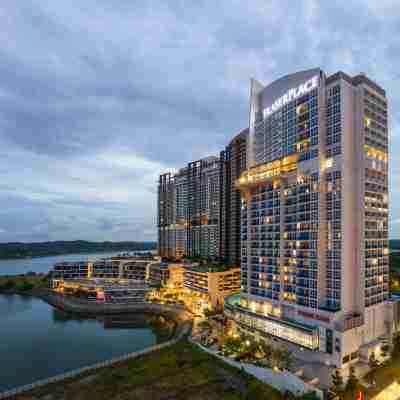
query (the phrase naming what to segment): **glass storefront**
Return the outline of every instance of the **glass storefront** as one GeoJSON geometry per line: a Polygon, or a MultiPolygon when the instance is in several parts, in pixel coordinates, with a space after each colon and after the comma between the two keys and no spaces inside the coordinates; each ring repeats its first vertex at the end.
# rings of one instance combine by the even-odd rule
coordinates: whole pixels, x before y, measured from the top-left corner
{"type": "Polygon", "coordinates": [[[225,308],[229,313],[228,317],[233,318],[239,325],[252,331],[256,331],[262,335],[271,335],[306,348],[313,350],[317,350],[319,347],[319,340],[318,329],[315,327],[310,327],[302,324],[276,319],[255,313],[246,308],[239,306],[237,297],[231,300],[227,297],[225,308]]]}

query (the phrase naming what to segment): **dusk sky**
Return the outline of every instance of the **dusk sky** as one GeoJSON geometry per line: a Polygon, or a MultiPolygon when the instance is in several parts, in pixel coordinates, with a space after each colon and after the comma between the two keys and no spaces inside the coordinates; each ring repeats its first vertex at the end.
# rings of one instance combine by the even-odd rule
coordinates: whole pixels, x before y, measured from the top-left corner
{"type": "Polygon", "coordinates": [[[400,238],[400,51],[400,1],[270,1],[264,0],[221,2],[103,0],[1,0],[0,6],[0,241],[89,240],[156,240],[156,199],[158,175],[204,156],[218,154],[233,136],[248,125],[249,103],[249,83],[251,76],[266,84],[286,74],[320,66],[328,75],[340,70],[352,75],[363,72],[386,89],[389,102],[391,162],[390,167],[390,229],[392,238],[400,238]]]}

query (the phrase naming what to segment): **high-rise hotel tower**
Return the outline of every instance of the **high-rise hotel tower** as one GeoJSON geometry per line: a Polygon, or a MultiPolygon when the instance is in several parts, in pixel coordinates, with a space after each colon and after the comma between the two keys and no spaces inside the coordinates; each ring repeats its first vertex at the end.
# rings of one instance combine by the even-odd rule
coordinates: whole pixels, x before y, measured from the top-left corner
{"type": "Polygon", "coordinates": [[[227,300],[227,311],[237,322],[238,327],[261,336],[271,335],[310,350],[308,356],[339,367],[365,356],[390,334],[388,243],[388,147],[387,102],[384,89],[363,74],[351,77],[342,72],[329,76],[319,69],[310,69],[285,76],[266,86],[251,80],[250,117],[247,161],[247,169],[236,182],[242,196],[241,245],[241,296],[227,300]]]}

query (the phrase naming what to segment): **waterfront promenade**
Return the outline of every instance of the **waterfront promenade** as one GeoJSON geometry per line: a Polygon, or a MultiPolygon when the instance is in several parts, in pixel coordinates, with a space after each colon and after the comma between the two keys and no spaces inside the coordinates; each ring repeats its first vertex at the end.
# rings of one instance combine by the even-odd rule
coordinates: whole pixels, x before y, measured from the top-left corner
{"type": "Polygon", "coordinates": [[[0,290],[0,294],[16,294],[24,296],[30,296],[39,298],[56,308],[68,312],[80,315],[92,316],[101,315],[126,314],[136,313],[143,314],[158,314],[177,321],[191,320],[194,315],[182,305],[177,304],[171,305],[166,304],[148,303],[148,302],[124,304],[118,303],[107,303],[94,301],[90,301],[60,294],[48,288],[39,287],[28,291],[24,291],[12,289],[8,290],[0,290]]]}
{"type": "Polygon", "coordinates": [[[40,298],[51,305],[64,311],[82,315],[104,315],[138,313],[146,313],[163,315],[178,321],[191,320],[193,316],[184,306],[178,305],[172,305],[149,303],[145,302],[141,303],[127,304],[120,304],[104,303],[93,301],[89,301],[71,297],[68,297],[57,293],[49,289],[39,288],[29,292],[30,295],[40,298]]]}

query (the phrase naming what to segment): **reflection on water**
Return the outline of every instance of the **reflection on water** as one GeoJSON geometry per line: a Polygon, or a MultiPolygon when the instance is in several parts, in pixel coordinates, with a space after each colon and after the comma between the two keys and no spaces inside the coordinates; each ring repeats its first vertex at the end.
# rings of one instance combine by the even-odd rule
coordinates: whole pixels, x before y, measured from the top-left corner
{"type": "Polygon", "coordinates": [[[8,316],[14,315],[27,312],[32,308],[31,297],[27,296],[0,295],[2,298],[0,302],[0,316],[1,320],[5,319],[8,316]]]}
{"type": "Polygon", "coordinates": [[[112,316],[94,317],[85,317],[71,314],[53,308],[41,300],[34,298],[15,295],[0,295],[1,336],[0,345],[0,392],[16,386],[28,383],[123,354],[142,349],[168,339],[174,329],[174,323],[160,316],[131,314],[112,316]]]}
{"type": "Polygon", "coordinates": [[[124,315],[122,316],[107,316],[103,318],[104,324],[104,329],[142,329],[149,325],[149,319],[144,316],[136,315],[124,315]]]}
{"type": "Polygon", "coordinates": [[[59,309],[53,308],[52,313],[54,323],[59,324],[59,323],[63,324],[69,321],[90,323],[90,322],[103,324],[104,329],[128,329],[147,329],[150,327],[155,335],[157,343],[159,343],[169,339],[173,335],[175,327],[175,322],[171,320],[167,319],[163,316],[144,314],[125,314],[91,317],[86,317],[79,314],[73,314],[65,312],[59,309]]]}

